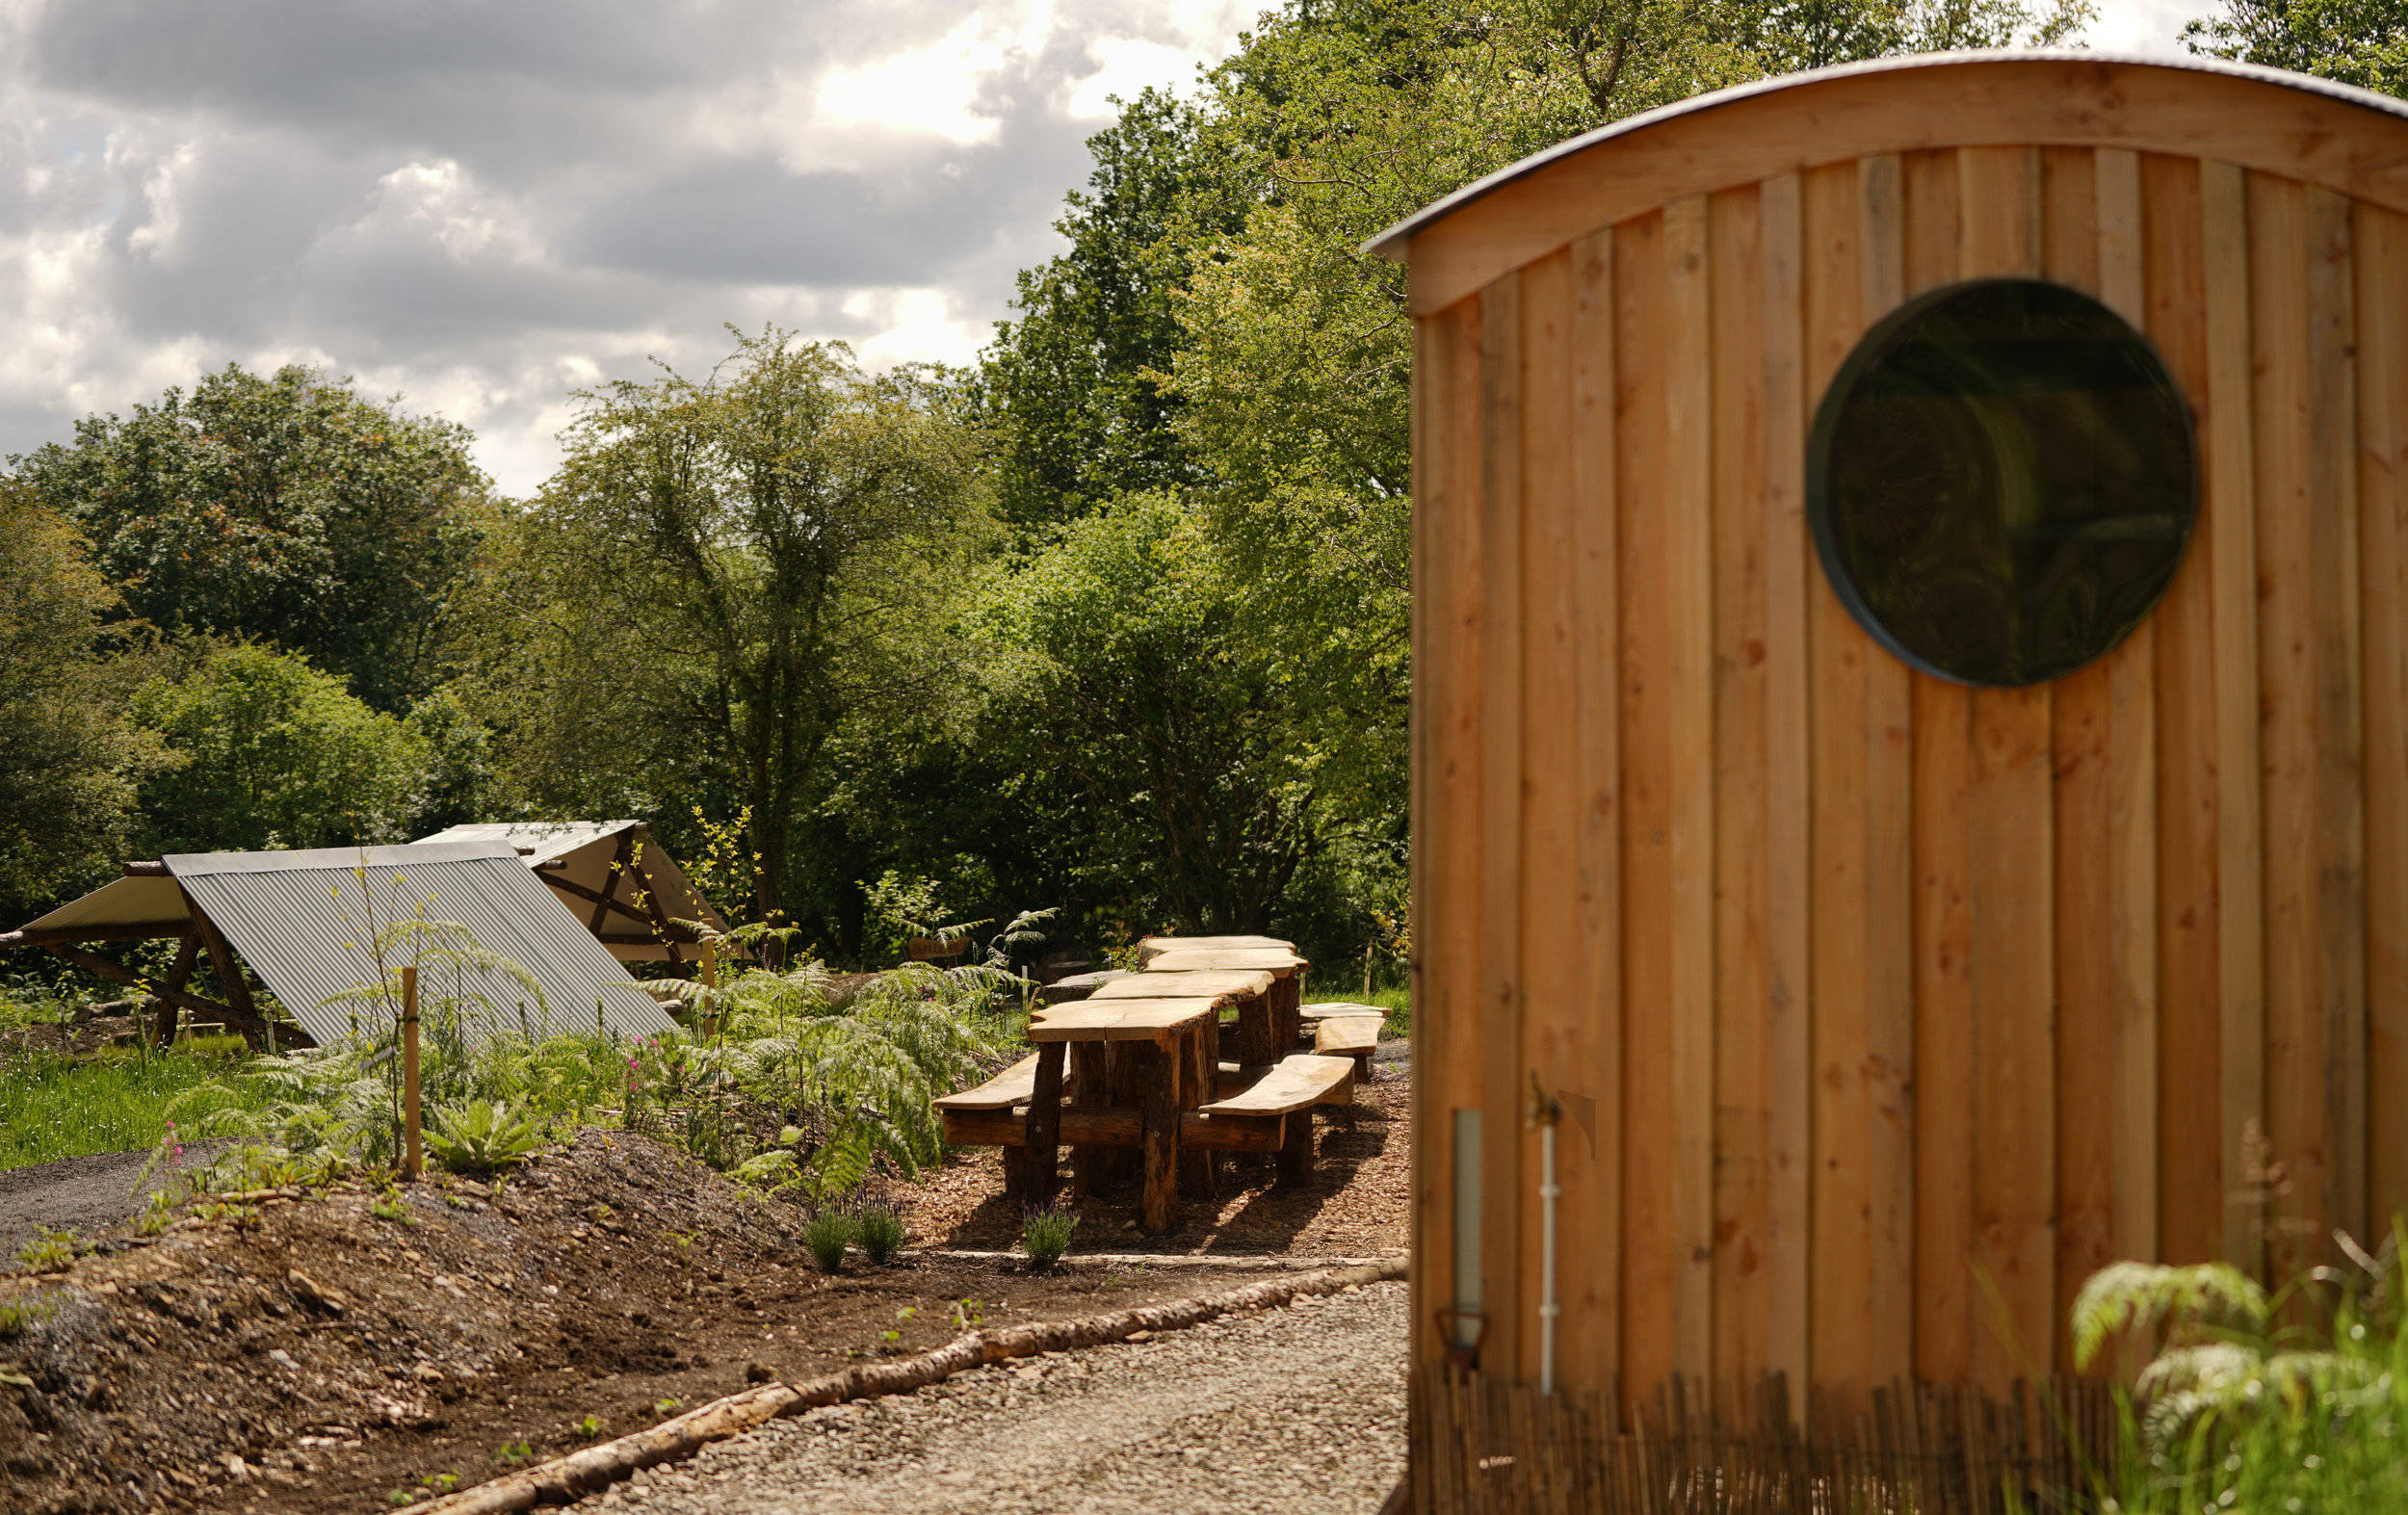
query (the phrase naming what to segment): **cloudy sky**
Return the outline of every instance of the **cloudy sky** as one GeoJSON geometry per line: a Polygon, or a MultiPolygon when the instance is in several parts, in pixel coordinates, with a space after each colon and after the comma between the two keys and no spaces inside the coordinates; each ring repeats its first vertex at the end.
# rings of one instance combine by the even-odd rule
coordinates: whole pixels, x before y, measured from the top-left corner
{"type": "MultiPolygon", "coordinates": [[[[969,358],[1005,310],[1014,271],[1052,253],[1060,195],[1086,178],[1085,138],[1111,118],[1110,95],[1180,81],[1224,54],[1262,0],[0,0],[0,455],[66,436],[75,416],[126,406],[225,362],[315,362],[477,430],[481,461],[510,492],[528,492],[550,471],[573,387],[645,373],[650,356],[697,370],[727,350],[724,322],[849,338],[870,362],[969,358]]],[[[2094,46],[2162,52],[2200,0],[2104,0],[2094,46]]]]}

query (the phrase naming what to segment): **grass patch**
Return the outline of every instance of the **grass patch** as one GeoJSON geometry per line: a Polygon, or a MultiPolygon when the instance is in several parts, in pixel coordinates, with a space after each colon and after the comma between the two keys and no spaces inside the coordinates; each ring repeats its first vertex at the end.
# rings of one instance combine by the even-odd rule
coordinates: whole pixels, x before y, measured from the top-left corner
{"type": "Polygon", "coordinates": [[[1358,992],[1307,993],[1303,1004],[1334,1003],[1370,1004],[1377,1006],[1383,1011],[1383,1030],[1393,1037],[1409,1037],[1411,1018],[1409,990],[1402,986],[1375,988],[1367,1001],[1358,992]]]}
{"type": "MultiPolygon", "coordinates": [[[[240,1037],[205,1038],[146,1057],[138,1049],[108,1049],[88,1060],[43,1052],[0,1058],[0,1169],[14,1168],[74,1156],[141,1150],[156,1145],[165,1132],[168,1105],[188,1089],[222,1079],[247,1054],[240,1037]]],[[[239,1104],[245,1095],[229,1090],[226,1103],[239,1104]]]]}

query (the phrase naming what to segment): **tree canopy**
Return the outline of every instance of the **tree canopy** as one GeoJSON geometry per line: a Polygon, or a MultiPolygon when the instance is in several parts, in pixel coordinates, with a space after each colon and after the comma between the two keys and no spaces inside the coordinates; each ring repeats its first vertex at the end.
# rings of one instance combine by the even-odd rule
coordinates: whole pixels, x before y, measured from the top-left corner
{"type": "Polygon", "coordinates": [[[77,524],[128,614],[170,634],[265,640],[307,656],[379,709],[398,710],[432,687],[440,625],[487,508],[488,483],[471,460],[466,428],[407,416],[313,370],[291,365],[261,377],[231,363],[185,392],[170,388],[158,403],[77,422],[73,443],[53,443],[11,459],[12,476],[44,505],[77,524]]]}

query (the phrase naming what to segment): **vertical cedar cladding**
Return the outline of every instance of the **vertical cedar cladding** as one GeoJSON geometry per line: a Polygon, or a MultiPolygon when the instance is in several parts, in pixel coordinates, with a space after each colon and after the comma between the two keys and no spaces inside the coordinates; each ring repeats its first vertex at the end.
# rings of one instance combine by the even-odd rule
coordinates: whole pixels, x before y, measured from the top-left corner
{"type": "Polygon", "coordinates": [[[2063,1312],[2085,1273],[2114,1258],[2251,1258],[2262,1232],[2228,1205],[2260,1133],[2292,1176],[2285,1219],[2363,1229],[2408,1202],[2408,217],[2298,179],[2151,150],[1989,144],[1873,153],[1671,200],[1594,230],[1418,319],[1416,391],[1416,1353],[1439,1350],[1429,1312],[1466,1294],[1453,1277],[1453,1111],[1483,1109],[1481,1287],[1491,1370],[1534,1375],[1540,1275],[1534,1091],[1560,1107],[1559,1380],[1642,1395],[1676,1371],[1748,1391],[1768,1369],[1845,1391],[1902,1375],[2002,1386],[2032,1359],[2070,1368],[2063,1312]],[[1919,292],[1996,274],[2046,277],[2091,293],[2148,335],[2193,407],[2203,482],[2199,531],[2170,590],[2143,627],[2099,662],[2046,687],[1975,691],[1908,670],[1866,635],[1829,588],[1803,519],[1803,438],[1827,380],[1869,326],[1919,292]]]}

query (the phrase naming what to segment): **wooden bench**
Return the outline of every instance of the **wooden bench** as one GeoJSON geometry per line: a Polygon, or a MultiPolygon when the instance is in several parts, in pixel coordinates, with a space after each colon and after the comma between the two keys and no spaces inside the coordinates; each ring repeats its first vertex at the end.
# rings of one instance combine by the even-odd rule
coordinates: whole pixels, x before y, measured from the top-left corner
{"type": "Polygon", "coordinates": [[[1349,1058],[1353,1060],[1358,1078],[1368,1082],[1372,1072],[1372,1059],[1376,1048],[1381,1020],[1371,1016],[1325,1017],[1318,1022],[1314,1032],[1315,1051],[1319,1055],[1349,1058]]]}
{"type": "Polygon", "coordinates": [[[1317,1106],[1351,1104],[1356,1065],[1349,1058],[1299,1053],[1284,1058],[1239,1093],[1203,1106],[1182,1119],[1181,1139],[1207,1150],[1272,1151],[1278,1155],[1278,1173],[1283,1182],[1309,1181],[1313,1160],[1312,1111],[1317,1106]]]}

